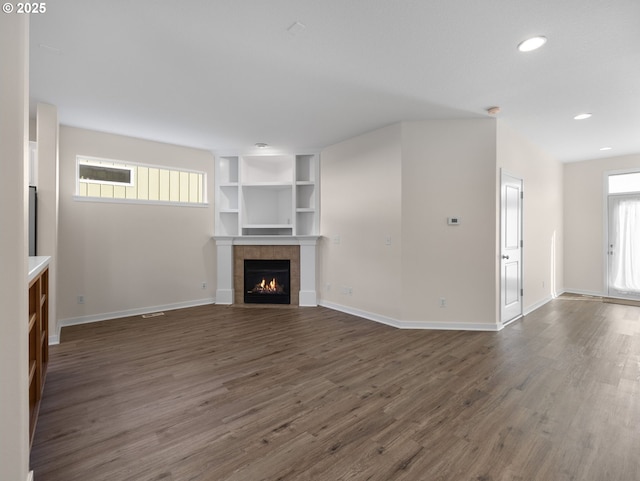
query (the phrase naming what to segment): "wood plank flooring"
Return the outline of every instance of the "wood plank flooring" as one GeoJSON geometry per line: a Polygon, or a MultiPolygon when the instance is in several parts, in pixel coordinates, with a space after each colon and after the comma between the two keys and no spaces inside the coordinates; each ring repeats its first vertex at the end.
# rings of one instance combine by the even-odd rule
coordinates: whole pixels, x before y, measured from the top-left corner
{"type": "Polygon", "coordinates": [[[429,481],[448,480],[497,481],[628,481],[640,479],[640,308],[585,300],[558,298],[498,333],[399,330],[323,308],[276,309],[206,306],[169,312],[163,317],[144,319],[138,317],[64,328],[60,345],[51,347],[50,365],[30,462],[37,481],[241,481],[280,480],[429,481]]]}

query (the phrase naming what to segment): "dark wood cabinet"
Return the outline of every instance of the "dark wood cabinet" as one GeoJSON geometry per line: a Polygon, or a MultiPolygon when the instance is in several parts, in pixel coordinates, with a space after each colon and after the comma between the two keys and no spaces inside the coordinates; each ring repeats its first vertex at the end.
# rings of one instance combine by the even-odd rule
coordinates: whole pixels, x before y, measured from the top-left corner
{"type": "Polygon", "coordinates": [[[48,293],[49,289],[49,270],[46,266],[41,272],[30,281],[28,294],[29,304],[29,325],[28,329],[29,335],[29,426],[30,445],[32,443],[35,430],[36,422],[42,396],[48,362],[48,321],[49,315],[48,311],[49,305],[48,293]]]}

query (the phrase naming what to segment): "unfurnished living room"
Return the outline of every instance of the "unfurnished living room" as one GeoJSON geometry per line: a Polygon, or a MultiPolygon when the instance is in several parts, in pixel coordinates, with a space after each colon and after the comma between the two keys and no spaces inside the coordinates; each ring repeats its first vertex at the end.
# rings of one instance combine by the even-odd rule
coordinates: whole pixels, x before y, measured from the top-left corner
{"type": "Polygon", "coordinates": [[[34,3],[4,2],[0,28],[0,481],[436,481],[630,481],[640,479],[640,4],[634,0],[483,0],[284,0],[90,1],[55,0],[34,3]]]}

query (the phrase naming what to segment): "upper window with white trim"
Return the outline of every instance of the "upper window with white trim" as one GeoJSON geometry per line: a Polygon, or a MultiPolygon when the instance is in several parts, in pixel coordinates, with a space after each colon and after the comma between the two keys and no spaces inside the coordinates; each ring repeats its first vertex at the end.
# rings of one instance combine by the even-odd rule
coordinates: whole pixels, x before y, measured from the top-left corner
{"type": "Polygon", "coordinates": [[[616,194],[636,192],[640,192],[640,171],[631,171],[627,172],[608,174],[608,194],[616,194]]]}
{"type": "Polygon", "coordinates": [[[156,203],[189,204],[206,204],[206,173],[203,172],[126,162],[83,156],[77,156],[76,183],[76,197],[81,198],[102,199],[108,201],[124,201],[156,203]]]}

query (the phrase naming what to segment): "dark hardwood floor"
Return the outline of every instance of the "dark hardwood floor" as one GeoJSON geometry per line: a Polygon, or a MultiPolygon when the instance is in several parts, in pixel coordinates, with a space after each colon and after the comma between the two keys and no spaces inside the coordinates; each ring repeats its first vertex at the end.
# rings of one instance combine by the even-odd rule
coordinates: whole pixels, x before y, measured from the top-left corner
{"type": "Polygon", "coordinates": [[[558,298],[498,333],[399,330],[323,308],[278,309],[207,306],[169,312],[163,317],[144,319],[138,317],[64,328],[60,345],[51,347],[50,364],[31,459],[36,481],[186,481],[335,480],[631,481],[640,479],[640,308],[592,301],[558,298]]]}

